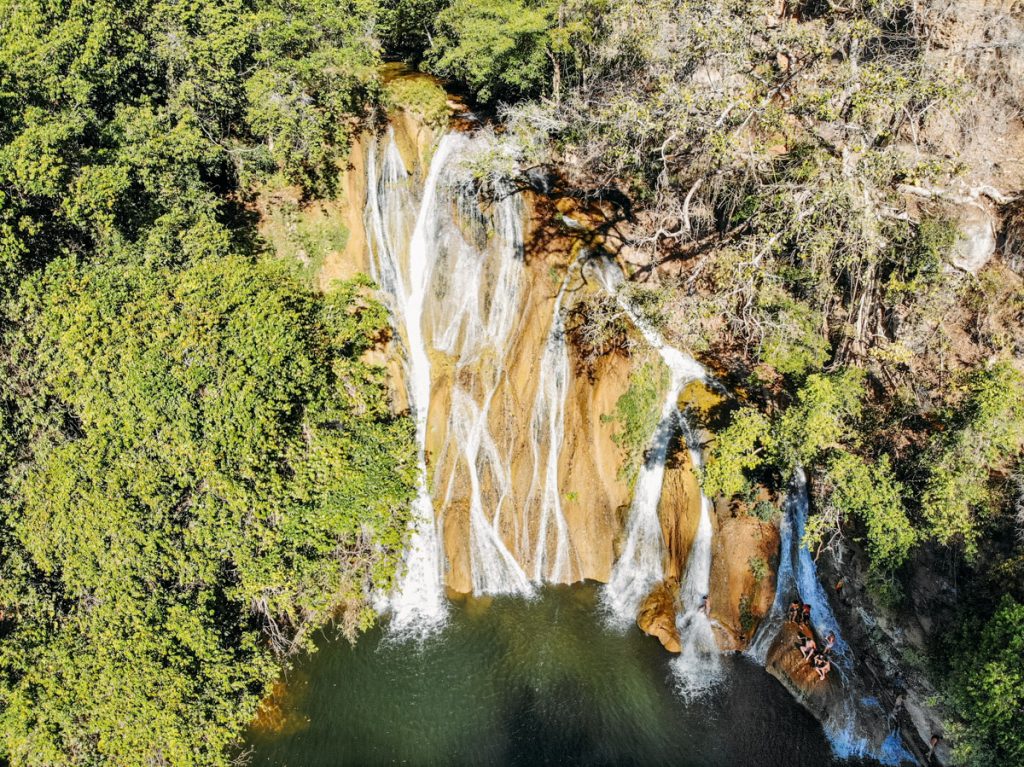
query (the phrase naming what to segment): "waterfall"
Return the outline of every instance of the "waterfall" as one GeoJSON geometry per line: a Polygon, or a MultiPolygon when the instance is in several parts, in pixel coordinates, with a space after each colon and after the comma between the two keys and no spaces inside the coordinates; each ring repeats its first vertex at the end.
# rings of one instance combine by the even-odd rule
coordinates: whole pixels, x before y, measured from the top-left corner
{"type": "Polygon", "coordinates": [[[404,228],[416,205],[409,187],[409,177],[397,148],[393,132],[389,132],[379,173],[375,151],[371,148],[368,159],[367,228],[374,276],[380,283],[384,299],[390,310],[403,348],[403,358],[411,408],[415,418],[418,469],[417,494],[412,506],[411,532],[397,586],[387,605],[392,613],[392,628],[398,633],[423,633],[441,624],[446,614],[443,586],[441,545],[427,480],[425,447],[431,385],[431,368],[422,323],[431,272],[431,255],[437,234],[438,188],[443,169],[462,139],[453,133],[442,139],[432,160],[411,234],[404,228]]]}
{"type": "MultiPolygon", "coordinates": [[[[685,697],[694,698],[710,690],[722,677],[717,644],[704,603],[709,593],[711,562],[712,527],[710,514],[712,507],[710,499],[701,491],[701,511],[697,531],[688,557],[685,578],[680,595],[680,610],[677,616],[677,629],[680,639],[681,654],[672,662],[679,692],[685,697]]],[[[703,461],[699,442],[688,425],[685,429],[694,471],[699,474],[703,461]]]]}
{"type": "Polygon", "coordinates": [[[452,175],[447,187],[454,196],[443,223],[437,246],[431,313],[434,347],[455,360],[446,445],[459,456],[449,471],[444,507],[450,504],[460,468],[468,478],[470,555],[473,591],[478,594],[532,593],[532,583],[505,540],[503,513],[514,505],[509,448],[500,444],[491,427],[492,404],[506,378],[506,360],[521,311],[523,267],[522,201],[518,194],[504,193],[489,211],[484,209],[473,186],[461,184],[452,175]]]}
{"type": "Polygon", "coordinates": [[[775,594],[771,608],[763,620],[746,654],[757,662],[763,664],[779,629],[785,621],[789,600],[796,599],[811,605],[812,626],[819,637],[824,637],[833,632],[836,638],[833,654],[837,666],[847,671],[851,666],[852,660],[848,645],[843,639],[829,601],[817,577],[815,563],[810,551],[802,545],[809,509],[809,500],[805,471],[798,467],[795,471],[784,506],[780,527],[780,551],[775,594]]]}
{"type": "MultiPolygon", "coordinates": [[[[676,431],[684,422],[677,403],[684,386],[693,381],[706,379],[706,371],[696,360],[667,344],[661,336],[631,305],[620,289],[623,281],[621,270],[610,258],[593,258],[589,263],[606,289],[615,296],[618,303],[650,345],[655,348],[670,371],[670,383],[661,409],[660,418],[636,481],[626,529],[626,542],[604,590],[604,601],[614,622],[626,626],[635,620],[641,602],[664,577],[663,564],[665,549],[658,508],[660,502],[668,448],[676,431]]],[[[706,589],[710,568],[710,549],[711,527],[707,509],[702,507],[703,546],[706,546],[706,564],[695,565],[694,578],[686,577],[698,588],[706,589]]]]}
{"type": "Polygon", "coordinates": [[[814,630],[819,637],[826,637],[830,631],[835,633],[835,645],[831,653],[841,671],[848,671],[853,664],[849,647],[842,637],[838,622],[835,617],[828,599],[817,575],[815,562],[810,551],[803,543],[809,509],[809,501],[806,476],[804,470],[798,466],[794,472],[793,487],[793,508],[795,540],[797,548],[795,566],[796,583],[801,601],[811,606],[811,622],[814,630]]]}
{"type": "MultiPolygon", "coordinates": [[[[533,553],[533,581],[540,582],[546,579],[557,582],[564,582],[573,580],[573,552],[571,548],[568,525],[562,510],[558,479],[558,462],[564,435],[565,404],[570,376],[569,359],[561,307],[565,291],[572,272],[571,268],[565,275],[555,301],[550,329],[545,344],[531,417],[530,438],[533,468],[525,518],[529,520],[531,510],[539,505],[540,519],[536,543],[533,553]],[[554,540],[549,533],[554,528],[554,540]]],[[[524,551],[530,549],[528,534],[522,542],[524,551]]],[[[528,530],[528,521],[524,526],[528,530]]]]}
{"type": "Polygon", "coordinates": [[[843,638],[826,594],[817,576],[815,563],[810,551],[802,545],[809,509],[809,497],[805,471],[799,467],[795,470],[780,525],[780,553],[773,604],[761,624],[746,654],[757,663],[764,664],[779,631],[785,620],[789,601],[796,599],[811,605],[811,624],[820,639],[832,631],[836,637],[832,655],[835,672],[846,693],[834,703],[821,723],[834,753],[841,758],[858,758],[869,757],[888,765],[914,760],[906,749],[898,732],[893,731],[880,742],[878,737],[880,723],[886,721],[885,713],[876,699],[859,695],[863,685],[857,675],[852,652],[843,638]]]}
{"type": "Polygon", "coordinates": [[[635,621],[641,602],[663,578],[664,542],[658,510],[661,495],[667,451],[679,419],[676,403],[685,381],[674,373],[651,444],[637,478],[627,523],[625,545],[612,570],[610,578],[603,592],[604,603],[608,607],[612,621],[624,627],[635,621]]]}
{"type": "Polygon", "coordinates": [[[833,665],[846,692],[838,705],[831,709],[822,724],[833,751],[841,758],[871,757],[885,764],[895,765],[913,758],[906,750],[898,733],[892,732],[881,744],[877,742],[878,722],[884,721],[884,714],[877,700],[859,695],[862,684],[856,672],[853,654],[843,637],[827,596],[817,575],[815,562],[810,551],[803,543],[809,509],[809,498],[806,475],[801,466],[794,471],[792,503],[796,552],[795,567],[795,580],[800,600],[811,606],[811,623],[817,637],[826,637],[830,631],[836,635],[832,655],[833,665]]]}

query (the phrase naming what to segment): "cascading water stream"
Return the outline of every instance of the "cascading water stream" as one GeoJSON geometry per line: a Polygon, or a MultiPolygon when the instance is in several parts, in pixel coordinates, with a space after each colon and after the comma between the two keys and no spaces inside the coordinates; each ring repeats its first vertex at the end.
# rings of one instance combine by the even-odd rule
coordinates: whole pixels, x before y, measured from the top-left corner
{"type": "Polygon", "coordinates": [[[802,544],[809,511],[809,498],[806,475],[802,467],[796,467],[793,481],[793,515],[796,552],[795,563],[795,581],[800,600],[811,606],[811,624],[819,639],[833,632],[835,637],[832,659],[840,681],[847,691],[840,704],[832,709],[822,723],[829,742],[837,756],[844,758],[870,757],[891,765],[913,759],[903,745],[898,733],[891,733],[881,744],[877,744],[876,727],[869,723],[878,721],[878,711],[870,712],[869,708],[879,708],[877,700],[867,697],[861,699],[856,691],[861,687],[856,672],[852,651],[844,639],[824,589],[817,575],[815,562],[810,550],[802,544]]]}
{"type": "MultiPolygon", "coordinates": [[[[521,317],[524,265],[522,196],[499,188],[494,203],[484,204],[475,185],[466,181],[460,162],[474,149],[474,138],[454,131],[443,137],[434,152],[419,202],[390,129],[386,140],[368,158],[367,228],[373,274],[380,284],[401,345],[411,407],[415,416],[420,476],[409,545],[398,587],[388,602],[397,631],[433,627],[444,618],[442,527],[451,509],[468,511],[469,567],[473,591],[478,594],[531,593],[533,585],[509,544],[521,522],[512,481],[513,441],[494,424],[508,410],[507,359],[521,317]],[[444,439],[436,457],[443,496],[434,500],[428,487],[426,462],[427,419],[432,397],[432,374],[451,388],[444,439]]],[[[542,381],[533,416],[534,441],[543,441],[544,479],[538,507],[543,544],[538,542],[539,578],[567,579],[571,569],[567,526],[558,501],[557,466],[568,377],[568,362],[558,305],[542,367],[542,381]],[[546,539],[554,538],[549,555],[546,539]]]]}
{"type": "MultiPolygon", "coordinates": [[[[563,280],[555,301],[550,329],[545,344],[531,418],[530,439],[533,467],[530,489],[527,497],[526,520],[535,507],[539,507],[540,522],[533,554],[533,581],[544,581],[565,582],[573,580],[573,557],[567,522],[562,509],[558,480],[558,461],[564,437],[565,406],[570,375],[569,358],[561,309],[564,295],[572,272],[570,268],[563,280]],[[550,535],[551,528],[555,531],[553,541],[550,535]]],[[[529,539],[527,534],[522,541],[522,550],[529,550],[529,539]]]]}
{"type": "Polygon", "coordinates": [[[754,661],[763,665],[786,618],[785,612],[789,601],[795,598],[811,606],[811,624],[819,640],[832,632],[836,636],[832,656],[837,681],[845,692],[822,719],[822,725],[834,753],[841,758],[871,757],[885,764],[894,765],[914,760],[904,747],[898,732],[892,732],[880,743],[877,734],[877,723],[880,719],[877,701],[869,697],[860,698],[858,691],[861,687],[851,650],[843,638],[839,626],[824,590],[817,576],[815,563],[810,551],[802,543],[809,512],[809,497],[805,471],[798,466],[794,473],[780,525],[780,555],[773,603],[746,653],[754,661]]]}
{"type": "Polygon", "coordinates": [[[665,549],[658,508],[661,496],[667,451],[680,417],[675,403],[686,381],[673,373],[671,382],[652,441],[637,477],[627,523],[625,545],[613,567],[610,578],[603,592],[603,598],[613,622],[625,628],[635,620],[642,601],[664,577],[663,564],[665,549]]]}
{"type": "MultiPolygon", "coordinates": [[[[451,464],[443,506],[449,508],[461,469],[468,478],[470,558],[473,592],[479,594],[532,593],[532,583],[504,539],[502,513],[513,499],[510,459],[491,431],[492,404],[506,378],[506,361],[521,303],[523,264],[522,205],[519,195],[503,193],[488,211],[483,210],[475,187],[460,183],[455,172],[445,177],[444,187],[452,196],[446,209],[438,212],[442,217],[435,255],[433,288],[430,317],[435,349],[455,359],[446,443],[460,458],[451,464]]],[[[470,147],[471,139],[464,139],[463,147],[470,147]]]]}
{"type": "Polygon", "coordinates": [[[835,635],[835,644],[832,653],[841,671],[848,671],[852,665],[850,649],[841,634],[840,628],[823,587],[818,579],[814,559],[810,550],[802,544],[805,532],[809,509],[809,500],[806,476],[804,470],[797,466],[792,483],[794,500],[793,507],[795,542],[797,548],[795,562],[795,579],[801,601],[811,606],[811,624],[818,637],[825,637],[832,631],[835,635]]]}
{"type": "MultiPolygon", "coordinates": [[[[609,259],[592,259],[591,263],[606,290],[615,296],[620,306],[647,341],[655,348],[670,371],[670,382],[662,407],[659,422],[637,478],[627,524],[626,541],[604,590],[604,600],[613,621],[624,626],[635,620],[641,602],[664,577],[663,564],[665,549],[658,508],[661,497],[668,448],[676,431],[684,421],[677,404],[684,386],[693,381],[707,379],[706,370],[693,358],[668,345],[661,336],[634,308],[620,290],[624,278],[618,266],[609,259]]],[[[702,506],[701,526],[704,534],[701,547],[706,547],[706,564],[693,564],[694,573],[691,579],[689,565],[687,579],[706,591],[710,568],[710,519],[702,506]]]]}
{"type": "Polygon", "coordinates": [[[422,323],[431,270],[430,257],[436,236],[436,207],[442,170],[462,139],[453,133],[442,139],[433,157],[411,235],[405,244],[404,221],[408,220],[413,200],[408,188],[409,178],[390,130],[379,175],[376,166],[376,153],[371,149],[368,160],[367,218],[372,264],[402,341],[411,408],[415,417],[418,471],[417,494],[412,507],[411,533],[397,587],[387,602],[392,615],[392,629],[398,633],[425,633],[441,624],[446,614],[443,587],[441,547],[431,498],[427,482],[425,447],[431,383],[431,369],[422,323]]]}
{"type": "MultiPolygon", "coordinates": [[[[688,698],[694,698],[709,691],[722,677],[718,648],[705,604],[710,584],[712,530],[711,517],[712,503],[702,491],[700,495],[701,510],[697,531],[688,557],[685,578],[680,595],[680,610],[677,615],[677,630],[679,635],[681,652],[672,664],[680,693],[688,698]]],[[[693,468],[698,475],[704,462],[696,434],[684,423],[693,468]]]]}

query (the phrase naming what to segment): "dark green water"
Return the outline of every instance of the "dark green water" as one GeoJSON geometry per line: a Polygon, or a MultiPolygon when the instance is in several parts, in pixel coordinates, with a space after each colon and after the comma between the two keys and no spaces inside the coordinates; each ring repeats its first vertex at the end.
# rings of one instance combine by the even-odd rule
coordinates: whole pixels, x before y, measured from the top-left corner
{"type": "Polygon", "coordinates": [[[362,638],[356,647],[323,636],[319,652],[304,660],[291,675],[284,706],[285,722],[281,732],[252,731],[248,738],[253,764],[298,767],[388,764],[433,765],[477,764],[486,765],[582,764],[589,765],[674,765],[678,767],[824,767],[835,763],[818,723],[793,701],[777,681],[741,657],[725,657],[726,679],[710,699],[687,705],[674,692],[668,656],[656,641],[633,630],[624,635],[604,629],[596,607],[595,585],[548,588],[537,599],[469,599],[454,604],[446,630],[423,645],[394,643],[379,629],[362,638]]]}

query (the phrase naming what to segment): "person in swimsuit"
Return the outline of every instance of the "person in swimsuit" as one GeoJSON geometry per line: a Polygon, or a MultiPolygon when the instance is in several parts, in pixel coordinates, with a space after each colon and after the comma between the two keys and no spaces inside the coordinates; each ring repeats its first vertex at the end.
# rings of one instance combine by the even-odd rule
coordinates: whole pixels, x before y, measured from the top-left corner
{"type": "Polygon", "coordinates": [[[817,654],[814,658],[813,666],[819,677],[819,680],[824,680],[831,669],[831,664],[827,657],[823,654],[817,654]]]}
{"type": "Polygon", "coordinates": [[[795,623],[799,623],[802,607],[801,603],[798,601],[794,601],[790,603],[788,610],[788,621],[795,623]]]}
{"type": "Polygon", "coordinates": [[[827,636],[825,645],[822,651],[827,654],[831,652],[834,647],[836,639],[835,633],[830,631],[827,636]]]}
{"type": "Polygon", "coordinates": [[[808,636],[800,646],[799,648],[801,653],[805,660],[810,661],[813,655],[815,654],[817,647],[814,637],[808,636]]]}

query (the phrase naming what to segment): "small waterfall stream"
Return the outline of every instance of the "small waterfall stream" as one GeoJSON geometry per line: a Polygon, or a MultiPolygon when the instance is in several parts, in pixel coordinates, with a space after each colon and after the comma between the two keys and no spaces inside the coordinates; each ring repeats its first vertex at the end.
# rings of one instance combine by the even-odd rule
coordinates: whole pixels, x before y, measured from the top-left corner
{"type": "MultiPolygon", "coordinates": [[[[701,510],[697,531],[687,561],[687,567],[680,597],[680,610],[677,616],[677,628],[680,639],[681,653],[672,663],[680,693],[689,699],[705,693],[721,679],[721,670],[718,649],[705,604],[710,584],[712,531],[711,516],[712,505],[710,499],[701,491],[701,510]]],[[[694,470],[699,473],[704,461],[697,437],[687,425],[685,431],[694,470]]]]}
{"type": "MultiPolygon", "coordinates": [[[[665,549],[659,511],[668,447],[679,429],[686,435],[694,468],[699,470],[702,459],[696,437],[677,405],[682,389],[695,380],[706,380],[707,372],[695,359],[668,345],[661,336],[631,305],[620,290],[623,276],[617,265],[607,259],[595,260],[594,266],[605,289],[612,293],[638,330],[657,351],[670,371],[670,382],[651,444],[639,473],[629,514],[626,542],[604,591],[605,602],[615,623],[624,626],[634,622],[641,602],[664,577],[663,564],[665,549]]],[[[712,529],[709,500],[701,493],[701,509],[697,532],[688,557],[684,581],[681,588],[677,622],[682,653],[673,663],[681,692],[690,696],[706,689],[718,679],[718,650],[704,605],[710,582],[712,529]]]]}
{"type": "MultiPolygon", "coordinates": [[[[523,272],[522,201],[517,194],[503,194],[490,211],[483,210],[476,188],[461,183],[450,173],[446,188],[454,198],[448,209],[438,210],[442,234],[434,256],[437,275],[431,304],[434,347],[455,360],[445,448],[457,451],[461,460],[451,461],[444,506],[449,507],[460,471],[468,475],[471,564],[473,591],[478,594],[529,594],[532,590],[530,579],[503,538],[502,515],[512,504],[513,494],[509,450],[501,447],[491,427],[492,406],[506,375],[506,361],[521,308],[523,272]]],[[[462,143],[467,146],[472,140],[462,136],[462,143]]]]}
{"type": "Polygon", "coordinates": [[[368,157],[367,226],[373,271],[394,319],[402,348],[411,409],[415,418],[419,477],[412,512],[412,529],[398,586],[389,599],[393,629],[399,633],[428,631],[443,622],[446,612],[443,587],[441,547],[427,477],[425,446],[431,387],[431,367],[421,323],[431,274],[431,254],[437,234],[435,215],[441,171],[458,146],[459,136],[450,135],[443,138],[433,158],[418,209],[409,186],[410,179],[398,150],[393,132],[389,130],[379,173],[375,151],[371,150],[368,157]],[[414,215],[415,224],[410,235],[406,223],[414,215]]]}
{"type": "Polygon", "coordinates": [[[809,497],[806,474],[801,467],[796,467],[784,506],[780,529],[780,555],[773,603],[746,653],[753,660],[762,665],[766,663],[773,644],[786,619],[786,612],[789,601],[795,599],[811,605],[811,624],[819,640],[832,632],[836,636],[831,658],[843,692],[821,722],[833,752],[841,758],[871,757],[885,764],[894,765],[913,760],[897,732],[892,732],[883,741],[878,738],[878,722],[884,720],[878,700],[861,694],[862,688],[851,649],[842,636],[841,630],[824,589],[817,575],[815,563],[810,551],[802,543],[809,512],[809,497]]]}
{"type": "MultiPolygon", "coordinates": [[[[545,343],[531,419],[530,438],[533,466],[530,489],[527,498],[527,519],[534,507],[539,506],[540,523],[533,555],[534,568],[533,580],[540,583],[546,579],[556,582],[572,581],[575,574],[568,525],[562,509],[558,480],[558,463],[564,436],[565,406],[570,375],[569,359],[561,307],[573,268],[566,273],[556,297],[550,329],[545,343]]],[[[522,542],[523,550],[529,549],[528,534],[522,542]]]]}
{"type": "MultiPolygon", "coordinates": [[[[468,523],[468,552],[474,594],[531,593],[534,585],[516,555],[511,528],[529,538],[529,523],[520,519],[512,476],[513,448],[506,435],[495,431],[495,407],[507,383],[507,359],[522,318],[524,273],[522,196],[505,192],[488,204],[472,183],[466,183],[459,163],[473,148],[473,137],[453,131],[440,138],[422,182],[407,169],[392,128],[368,151],[366,225],[372,271],[391,314],[401,352],[411,408],[415,418],[420,476],[409,543],[397,590],[385,600],[398,633],[428,631],[445,620],[443,525],[452,508],[464,509],[468,523]],[[442,443],[427,456],[429,434],[438,427],[428,423],[437,380],[445,380],[436,394],[447,399],[442,443]]],[[[560,313],[560,291],[541,368],[541,382],[534,403],[532,425],[539,527],[533,580],[570,578],[571,562],[568,527],[560,508],[557,469],[569,368],[560,313]]]]}
{"type": "Polygon", "coordinates": [[[853,660],[848,646],[842,636],[839,625],[823,587],[817,575],[816,566],[811,551],[802,544],[809,512],[809,499],[806,475],[802,467],[796,467],[793,480],[793,523],[796,543],[795,574],[797,588],[801,601],[811,606],[811,623],[818,637],[824,637],[833,631],[835,635],[835,645],[833,649],[833,655],[841,671],[848,671],[852,666],[853,660]]]}

